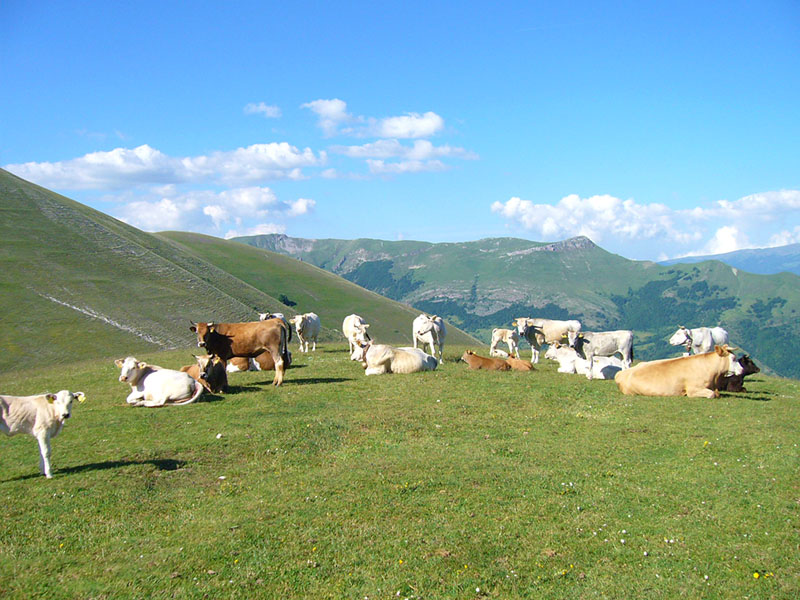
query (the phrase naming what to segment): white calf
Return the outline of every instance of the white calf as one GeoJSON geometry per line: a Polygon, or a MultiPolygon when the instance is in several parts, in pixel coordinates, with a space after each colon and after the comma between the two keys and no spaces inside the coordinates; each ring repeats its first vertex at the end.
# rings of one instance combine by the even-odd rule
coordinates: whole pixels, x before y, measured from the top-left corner
{"type": "Polygon", "coordinates": [[[519,334],[517,330],[497,328],[492,330],[492,334],[489,354],[492,356],[500,356],[504,358],[510,355],[512,355],[518,359],[520,358],[518,347],[519,341],[519,334]],[[508,354],[501,350],[497,350],[497,346],[501,343],[506,343],[509,350],[508,354]]]}
{"type": "Polygon", "coordinates": [[[443,363],[443,350],[446,333],[446,328],[443,319],[438,316],[428,316],[424,314],[420,314],[412,323],[412,331],[413,347],[417,349],[417,343],[420,342],[423,348],[427,344],[430,348],[430,354],[435,357],[437,348],[438,348],[438,360],[443,363]]]}
{"type": "Polygon", "coordinates": [[[361,316],[354,314],[346,316],[343,321],[342,330],[344,335],[347,339],[349,344],[349,349],[351,356],[351,360],[361,360],[357,358],[353,358],[355,351],[360,345],[370,341],[370,337],[366,330],[369,326],[361,316]]]}
{"type": "Polygon", "coordinates": [[[301,352],[308,352],[309,341],[313,342],[312,350],[315,351],[317,339],[321,326],[319,316],[312,312],[294,316],[290,321],[295,327],[299,342],[301,352]]]}
{"type": "Polygon", "coordinates": [[[137,360],[133,357],[128,357],[124,359],[117,359],[114,364],[121,369],[119,381],[128,383],[132,389],[125,401],[135,406],[158,407],[167,404],[180,405],[192,403],[203,393],[204,387],[187,373],[168,369],[162,369],[137,360]]]}
{"type": "Polygon", "coordinates": [[[8,396],[0,395],[0,430],[9,436],[21,433],[28,433],[37,439],[40,452],[40,471],[48,478],[52,478],[50,461],[51,451],[51,439],[59,434],[64,424],[65,420],[71,416],[72,403],[75,398],[82,403],[85,399],[83,392],[71,392],[67,390],[61,390],[57,394],[49,393],[32,396],[8,396]]]}

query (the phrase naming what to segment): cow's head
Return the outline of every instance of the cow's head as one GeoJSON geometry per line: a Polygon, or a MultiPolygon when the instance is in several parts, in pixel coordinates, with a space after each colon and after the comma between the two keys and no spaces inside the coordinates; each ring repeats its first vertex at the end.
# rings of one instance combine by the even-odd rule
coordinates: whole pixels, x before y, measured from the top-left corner
{"type": "Polygon", "coordinates": [[[742,375],[743,371],[743,368],[733,351],[735,348],[726,345],[716,345],[714,349],[717,355],[726,358],[728,362],[726,376],[742,375]]]}
{"type": "Polygon", "coordinates": [[[372,340],[363,340],[357,342],[351,354],[351,360],[361,361],[362,363],[366,363],[366,356],[367,352],[372,344],[372,340]]]}
{"type": "Polygon", "coordinates": [[[71,416],[71,409],[73,400],[77,399],[80,403],[85,400],[85,394],[82,392],[71,392],[67,390],[60,390],[57,394],[49,393],[45,395],[48,402],[53,406],[57,419],[62,422],[71,416]]]}
{"type": "Polygon", "coordinates": [[[743,369],[742,374],[744,376],[760,372],[760,368],[756,365],[748,355],[744,355],[737,360],[743,369]]]}
{"type": "Polygon", "coordinates": [[[198,347],[206,347],[210,335],[215,332],[214,323],[206,323],[200,322],[198,323],[193,323],[189,330],[197,334],[197,343],[198,347]]]}
{"type": "Polygon", "coordinates": [[[123,359],[119,359],[115,360],[115,365],[122,370],[119,377],[119,382],[128,382],[136,377],[139,370],[144,369],[147,365],[147,363],[138,361],[135,357],[130,356],[123,359]]]}
{"type": "Polygon", "coordinates": [[[471,350],[467,350],[461,355],[463,356],[459,359],[462,361],[467,362],[468,357],[473,356],[474,352],[471,350]]]}
{"type": "Polygon", "coordinates": [[[691,344],[692,341],[691,332],[684,327],[685,326],[680,326],[676,332],[670,337],[669,342],[671,345],[676,346],[691,344]]]}

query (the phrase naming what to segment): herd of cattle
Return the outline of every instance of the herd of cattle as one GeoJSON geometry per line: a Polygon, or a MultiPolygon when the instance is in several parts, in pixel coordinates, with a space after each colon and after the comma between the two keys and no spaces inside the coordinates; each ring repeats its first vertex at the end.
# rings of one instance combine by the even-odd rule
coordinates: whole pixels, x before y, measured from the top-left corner
{"type": "MultiPolygon", "coordinates": [[[[685,347],[684,356],[633,364],[633,331],[583,332],[579,321],[519,318],[513,322],[514,329],[497,328],[492,331],[489,357],[479,356],[469,349],[460,358],[472,369],[533,371],[543,346],[548,346],[544,357],[559,362],[558,372],[583,374],[589,379],[614,379],[623,394],[666,396],[719,397],[719,391],[746,391],[741,384],[745,375],[756,373],[760,370],[747,355],[737,358],[728,342],[728,333],[720,327],[687,329],[681,326],[669,340],[672,345],[685,347]],[[531,361],[522,360],[518,351],[521,338],[529,342],[532,352],[531,361]],[[504,343],[508,352],[498,347],[504,343]]],[[[193,403],[206,391],[216,393],[227,391],[229,373],[251,370],[275,371],[273,385],[280,386],[292,359],[288,347],[295,330],[300,352],[315,351],[321,323],[316,313],[305,313],[288,320],[280,313],[263,313],[257,322],[237,323],[193,322],[190,330],[197,335],[197,343],[207,354],[195,357],[196,363],[174,370],[152,365],[130,356],[114,362],[120,370],[119,381],[131,386],[126,402],[136,406],[152,407],[193,403]]],[[[446,329],[442,317],[420,314],[412,323],[413,348],[374,343],[368,332],[369,324],[361,317],[352,313],[343,320],[342,331],[349,344],[350,359],[361,362],[366,374],[405,373],[434,370],[442,363],[446,329]]],[[[50,478],[50,440],[60,432],[66,419],[70,417],[73,400],[84,401],[84,393],[63,390],[55,394],[49,393],[25,397],[0,395],[0,430],[7,434],[29,433],[39,442],[41,472],[50,478]]]]}

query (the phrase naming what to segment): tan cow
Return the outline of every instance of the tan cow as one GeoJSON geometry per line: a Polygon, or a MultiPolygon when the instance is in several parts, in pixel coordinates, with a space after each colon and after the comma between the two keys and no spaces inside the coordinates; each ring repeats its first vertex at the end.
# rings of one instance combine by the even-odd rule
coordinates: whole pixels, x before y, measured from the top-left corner
{"type": "Polygon", "coordinates": [[[739,375],[743,369],[728,345],[716,345],[713,352],[683,357],[659,360],[641,363],[629,369],[622,370],[616,374],[615,379],[621,392],[628,395],[663,396],[681,396],[715,398],[720,396],[716,386],[722,376],[739,375]]]}
{"type": "Polygon", "coordinates": [[[511,357],[509,357],[504,360],[508,363],[512,370],[523,371],[531,371],[535,370],[531,362],[511,357]]]}
{"type": "Polygon", "coordinates": [[[466,362],[469,368],[473,370],[489,370],[506,371],[511,370],[511,366],[505,359],[497,358],[490,358],[479,356],[470,350],[466,350],[463,354],[460,360],[466,362]]]}
{"type": "Polygon", "coordinates": [[[263,321],[238,323],[208,323],[202,322],[194,324],[189,329],[197,334],[198,346],[203,347],[211,354],[215,354],[226,361],[233,357],[256,357],[263,352],[269,352],[275,365],[275,374],[273,385],[278,386],[282,384],[286,365],[288,362],[287,329],[282,320],[276,318],[263,321]]]}

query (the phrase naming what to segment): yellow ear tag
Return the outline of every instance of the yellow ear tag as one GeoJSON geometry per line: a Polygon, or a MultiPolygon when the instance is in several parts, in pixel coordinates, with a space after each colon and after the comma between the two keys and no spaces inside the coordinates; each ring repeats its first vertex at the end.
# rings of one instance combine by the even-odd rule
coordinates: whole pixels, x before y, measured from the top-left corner
{"type": "Polygon", "coordinates": [[[86,396],[85,394],[80,394],[78,397],[79,404],[85,402],[86,398],[86,396]]]}

